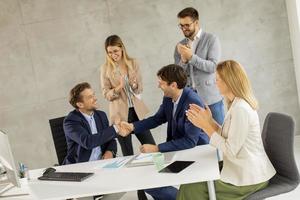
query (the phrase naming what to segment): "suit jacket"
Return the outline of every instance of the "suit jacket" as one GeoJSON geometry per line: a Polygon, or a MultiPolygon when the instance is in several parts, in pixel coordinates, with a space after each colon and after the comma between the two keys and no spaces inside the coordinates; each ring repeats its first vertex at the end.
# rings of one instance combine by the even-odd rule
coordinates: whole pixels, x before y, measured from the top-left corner
{"type": "Polygon", "coordinates": [[[185,111],[189,109],[189,104],[193,103],[198,105],[204,107],[203,103],[195,92],[189,88],[184,88],[175,113],[173,118],[173,104],[172,99],[168,97],[164,97],[161,105],[159,109],[156,114],[146,119],[133,123],[135,128],[134,131],[136,134],[141,133],[145,130],[151,129],[156,127],[164,123],[168,122],[167,129],[167,138],[166,142],[159,144],[158,147],[160,152],[165,152],[181,150],[190,148],[203,144],[208,144],[209,140],[208,136],[200,129],[195,126],[187,119],[185,111]]]}
{"type": "MultiPolygon", "coordinates": [[[[192,86],[190,75],[190,69],[191,67],[194,75],[195,88],[202,99],[203,99],[204,103],[210,105],[222,100],[222,98],[216,86],[215,77],[216,67],[221,55],[221,49],[219,39],[215,35],[202,31],[200,37],[200,39],[196,47],[195,53],[191,59],[188,63],[181,63],[181,58],[176,46],[174,54],[175,63],[183,67],[188,75],[188,85],[192,86]]],[[[179,42],[182,44],[188,44],[188,39],[186,38],[179,42]]]]}
{"type": "Polygon", "coordinates": [[[252,185],[264,182],[270,179],[276,172],[266,153],[265,152],[262,139],[257,111],[252,108],[245,100],[235,97],[226,115],[224,123],[219,133],[216,132],[212,134],[210,141],[212,145],[223,151],[223,168],[221,172],[221,180],[228,183],[238,186],[252,185]]]}
{"type": "MultiPolygon", "coordinates": [[[[101,68],[101,84],[102,92],[104,96],[109,102],[109,118],[111,123],[115,123],[115,119],[120,119],[123,121],[128,121],[128,101],[126,93],[124,89],[118,94],[114,93],[114,89],[120,84],[120,74],[116,71],[107,74],[108,66],[104,64],[101,68]]],[[[134,59],[132,62],[132,70],[129,70],[128,74],[129,84],[136,95],[141,94],[143,89],[142,79],[138,63],[134,59]],[[134,84],[134,80],[137,82],[134,84]]],[[[147,114],[148,110],[145,106],[145,104],[139,100],[135,95],[132,98],[135,110],[139,118],[139,119],[143,119],[146,114],[147,114]]]]}
{"type": "Polygon", "coordinates": [[[108,150],[113,152],[114,155],[117,150],[117,145],[115,140],[116,134],[115,130],[113,126],[109,126],[108,120],[106,115],[103,111],[95,110],[94,113],[94,117],[96,125],[98,132],[97,134],[92,134],[89,124],[84,117],[78,110],[74,110],[68,114],[64,121],[63,125],[67,143],[68,149],[67,155],[63,163],[64,164],[69,164],[89,161],[90,156],[94,147],[100,146],[103,154],[108,150]]]}

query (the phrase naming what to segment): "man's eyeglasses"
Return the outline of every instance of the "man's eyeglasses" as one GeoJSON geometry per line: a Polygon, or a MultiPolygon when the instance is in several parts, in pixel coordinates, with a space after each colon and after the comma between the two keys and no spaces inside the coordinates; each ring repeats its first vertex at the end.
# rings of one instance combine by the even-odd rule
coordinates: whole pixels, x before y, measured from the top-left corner
{"type": "Polygon", "coordinates": [[[184,29],[190,28],[190,26],[196,21],[194,21],[188,24],[178,24],[178,27],[181,29],[186,28],[184,29]]]}

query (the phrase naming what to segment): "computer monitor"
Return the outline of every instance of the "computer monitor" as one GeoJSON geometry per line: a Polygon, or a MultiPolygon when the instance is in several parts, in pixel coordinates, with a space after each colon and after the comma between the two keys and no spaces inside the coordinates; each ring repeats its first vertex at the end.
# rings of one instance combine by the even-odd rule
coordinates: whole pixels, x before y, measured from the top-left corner
{"type": "Polygon", "coordinates": [[[13,156],[8,138],[8,137],[1,129],[0,132],[0,162],[2,166],[2,173],[0,183],[0,198],[7,195],[5,195],[6,192],[14,187],[21,187],[20,184],[15,163],[13,156]]]}

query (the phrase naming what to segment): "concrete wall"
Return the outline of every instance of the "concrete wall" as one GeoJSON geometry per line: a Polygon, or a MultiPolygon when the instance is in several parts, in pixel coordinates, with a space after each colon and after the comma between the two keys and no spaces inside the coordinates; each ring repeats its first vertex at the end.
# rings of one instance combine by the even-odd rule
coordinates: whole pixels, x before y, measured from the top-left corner
{"type": "Polygon", "coordinates": [[[286,4],[288,15],[289,26],[291,42],[295,71],[295,75],[296,79],[297,87],[299,102],[300,102],[300,53],[300,2],[296,0],[286,0],[286,4]]]}
{"type": "MultiPolygon", "coordinates": [[[[176,14],[184,7],[193,6],[199,10],[203,29],[219,35],[222,45],[222,59],[236,59],[244,65],[252,81],[255,92],[260,102],[260,109],[259,113],[262,122],[267,113],[271,111],[285,112],[293,116],[298,124],[300,120],[299,109],[285,0],[233,0],[229,1],[219,0],[186,1],[180,0],[88,0],[0,0],[0,113],[0,128],[8,133],[16,160],[28,164],[30,168],[45,167],[57,162],[48,121],[49,119],[66,115],[72,109],[67,102],[67,96],[70,89],[77,83],[83,81],[89,81],[96,91],[101,109],[107,112],[107,102],[101,97],[99,81],[99,67],[104,61],[104,51],[103,44],[106,37],[110,34],[118,34],[122,37],[130,55],[137,58],[140,62],[144,79],[144,92],[143,97],[153,113],[157,109],[161,101],[161,93],[157,86],[155,74],[160,67],[173,62],[173,51],[176,44],[182,37],[181,33],[177,26],[176,14]]],[[[154,136],[158,142],[165,140],[165,127],[154,129],[154,136]]]]}

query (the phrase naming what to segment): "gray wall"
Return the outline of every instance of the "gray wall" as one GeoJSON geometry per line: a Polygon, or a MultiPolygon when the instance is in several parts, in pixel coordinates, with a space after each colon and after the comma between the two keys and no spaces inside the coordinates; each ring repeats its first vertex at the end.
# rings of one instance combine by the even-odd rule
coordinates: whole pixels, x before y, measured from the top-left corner
{"type": "MultiPolygon", "coordinates": [[[[0,113],[0,128],[8,133],[16,160],[28,164],[30,168],[45,167],[57,162],[48,121],[49,119],[66,115],[72,109],[67,102],[67,96],[70,88],[80,81],[89,81],[94,88],[99,98],[100,108],[107,112],[107,102],[101,97],[99,81],[99,67],[104,61],[104,54],[103,43],[108,34],[119,34],[123,39],[130,55],[137,58],[140,62],[144,79],[144,92],[143,97],[153,112],[157,109],[161,101],[161,93],[157,86],[155,74],[160,67],[174,61],[172,56],[175,44],[182,38],[181,32],[177,27],[176,13],[186,6],[193,6],[200,11],[201,23],[204,30],[212,32],[219,36],[222,44],[222,59],[236,59],[244,65],[252,81],[255,92],[260,102],[260,109],[259,113],[262,122],[267,112],[272,111],[284,112],[293,116],[298,124],[300,120],[299,109],[286,9],[285,0],[232,0],[228,1],[220,0],[184,1],[164,0],[92,0],[88,1],[76,0],[0,0],[0,113]]],[[[165,139],[165,127],[153,130],[155,137],[158,142],[165,139]]]]}
{"type": "Polygon", "coordinates": [[[291,43],[293,55],[293,59],[295,71],[295,75],[296,79],[298,96],[299,102],[300,102],[300,53],[300,2],[296,0],[286,0],[286,4],[288,17],[289,24],[290,36],[291,43]]]}

